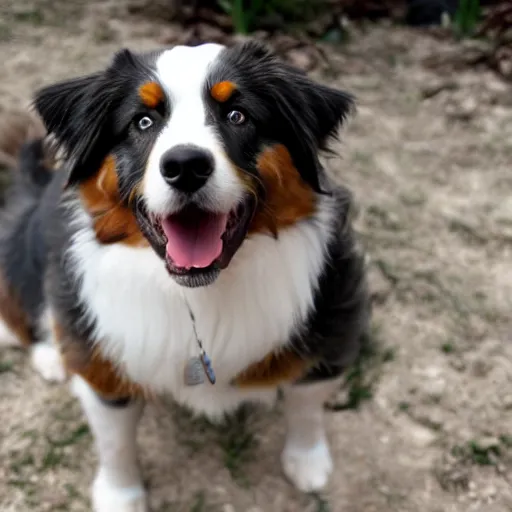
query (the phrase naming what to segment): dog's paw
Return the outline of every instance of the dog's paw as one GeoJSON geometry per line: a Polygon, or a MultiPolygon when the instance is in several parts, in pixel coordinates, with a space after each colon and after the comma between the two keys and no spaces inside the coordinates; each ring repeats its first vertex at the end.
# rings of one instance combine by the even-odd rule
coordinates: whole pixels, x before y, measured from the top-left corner
{"type": "Polygon", "coordinates": [[[318,491],[325,487],[333,468],[332,460],[329,451],[329,447],[325,441],[321,441],[314,447],[310,449],[301,448],[291,442],[286,445],[282,454],[282,463],[284,472],[291,482],[300,490],[304,492],[311,492],[318,491]]]}
{"type": "Polygon", "coordinates": [[[59,351],[51,342],[43,341],[34,344],[31,349],[31,357],[32,365],[37,372],[46,380],[50,382],[64,382],[66,379],[66,373],[59,351]]]}
{"type": "Polygon", "coordinates": [[[125,488],[120,488],[112,486],[107,479],[101,469],[96,478],[92,488],[93,508],[93,512],[148,512],[147,499],[146,493],[142,485],[125,488]]]}

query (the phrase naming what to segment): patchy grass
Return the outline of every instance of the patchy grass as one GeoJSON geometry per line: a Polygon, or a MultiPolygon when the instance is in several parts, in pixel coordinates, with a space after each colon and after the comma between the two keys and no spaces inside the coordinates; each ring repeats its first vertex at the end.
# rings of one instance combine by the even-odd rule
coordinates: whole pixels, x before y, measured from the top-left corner
{"type": "Polygon", "coordinates": [[[508,448],[506,442],[499,438],[490,437],[479,440],[471,440],[464,444],[454,446],[451,451],[452,455],[460,460],[469,462],[476,465],[485,466],[496,466],[503,454],[503,450],[508,448]]]}
{"type": "Polygon", "coordinates": [[[78,490],[75,486],[69,483],[67,483],[63,486],[66,492],[69,499],[73,501],[78,500],[82,502],[87,503],[87,501],[84,497],[78,490]]]}
{"type": "Polygon", "coordinates": [[[42,460],[39,470],[43,472],[52,469],[54,469],[59,466],[66,466],[65,461],[65,457],[62,451],[57,449],[50,445],[47,448],[42,460]]]}
{"type": "Polygon", "coordinates": [[[329,503],[325,497],[318,493],[312,493],[311,496],[313,501],[314,511],[315,512],[332,512],[332,509],[329,503]]]}
{"type": "Polygon", "coordinates": [[[19,454],[19,453],[14,452],[10,455],[12,456],[12,460],[10,464],[10,471],[18,475],[22,473],[26,466],[35,466],[35,459],[32,453],[24,453],[19,454]]]}
{"type": "Polygon", "coordinates": [[[222,422],[212,423],[207,418],[192,414],[188,409],[175,405],[175,412],[174,417],[180,442],[194,453],[196,453],[213,441],[221,450],[223,463],[228,470],[233,480],[244,487],[250,486],[250,481],[245,470],[246,466],[254,457],[258,444],[251,426],[255,419],[257,413],[253,405],[248,404],[242,406],[231,414],[225,416],[222,422]]]}
{"type": "Polygon", "coordinates": [[[398,407],[399,411],[404,412],[408,412],[410,408],[410,403],[403,401],[401,402],[399,402],[398,407]]]}
{"type": "MultiPolygon", "coordinates": [[[[12,30],[10,26],[6,23],[2,22],[0,22],[0,42],[7,42],[11,40],[12,36],[12,30]]],[[[4,173],[5,169],[1,166],[0,167],[0,173],[4,173]]]]}
{"type": "Polygon", "coordinates": [[[191,512],[205,512],[206,510],[206,500],[204,491],[201,491],[197,493],[197,494],[194,501],[191,506],[190,511],[191,512]]]}
{"type": "Polygon", "coordinates": [[[453,354],[456,350],[454,344],[450,342],[446,342],[441,345],[441,351],[445,354],[453,354]]]}
{"type": "Polygon", "coordinates": [[[380,373],[384,364],[394,361],[396,357],[396,352],[394,348],[390,347],[384,347],[378,337],[378,328],[374,325],[368,334],[363,336],[360,353],[352,366],[348,368],[342,388],[346,395],[345,400],[332,404],[327,404],[326,408],[333,411],[340,411],[350,409],[357,410],[364,402],[372,399],[374,386],[377,384],[380,373]]]}
{"type": "Polygon", "coordinates": [[[45,15],[43,10],[39,8],[33,7],[35,8],[29,9],[16,11],[13,13],[13,17],[16,21],[24,23],[29,23],[35,25],[42,25],[45,21],[45,15]]]}
{"type": "Polygon", "coordinates": [[[60,448],[72,445],[81,442],[82,438],[91,436],[89,427],[87,423],[82,423],[75,429],[68,434],[66,432],[65,436],[59,439],[51,438],[48,434],[46,437],[47,441],[55,448],[60,448]]]}
{"type": "Polygon", "coordinates": [[[251,406],[242,406],[233,414],[227,417],[224,425],[218,429],[218,442],[223,451],[224,464],[229,471],[233,479],[242,485],[246,486],[250,485],[249,479],[247,475],[244,471],[244,467],[254,456],[254,451],[257,447],[257,443],[254,434],[250,429],[249,422],[253,414],[251,406]]]}
{"type": "Polygon", "coordinates": [[[503,445],[505,447],[508,449],[512,449],[512,435],[503,435],[499,436],[500,441],[503,445]]]}
{"type": "Polygon", "coordinates": [[[469,491],[470,483],[478,469],[494,468],[497,475],[501,473],[506,464],[510,464],[512,445],[512,437],[507,435],[493,436],[470,440],[464,443],[453,446],[443,457],[434,473],[443,490],[450,492],[460,492],[469,491]]]}
{"type": "Polygon", "coordinates": [[[13,371],[14,369],[14,365],[12,361],[0,361],[0,374],[13,371]]]}

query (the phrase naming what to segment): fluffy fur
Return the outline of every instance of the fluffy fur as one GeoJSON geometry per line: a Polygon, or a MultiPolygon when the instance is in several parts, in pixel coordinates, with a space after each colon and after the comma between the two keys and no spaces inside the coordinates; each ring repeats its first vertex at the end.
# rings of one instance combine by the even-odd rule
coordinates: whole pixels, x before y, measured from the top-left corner
{"type": "MultiPolygon", "coordinates": [[[[96,511],[147,510],[136,459],[135,432],[143,397],[167,392],[194,410],[217,418],[246,400],[274,400],[279,387],[284,388],[289,432],[283,456],[284,471],[301,490],[312,491],[325,485],[332,466],[322,424],[322,405],[336,386],[342,370],[354,359],[369,314],[363,257],[357,249],[349,220],[351,199],[347,190],[331,183],[318,158],[352,107],[351,95],[320,85],[277,59],[267,48],[253,42],[228,48],[217,45],[178,47],[141,55],[123,49],[103,72],[50,86],[36,93],[35,106],[47,129],[65,152],[65,163],[56,174],[39,166],[35,153],[43,142],[27,147],[0,225],[0,312],[6,337],[22,333],[26,342],[44,341],[43,368],[55,343],[97,439],[101,466],[92,492],[96,511]],[[189,360],[200,354],[190,313],[216,375],[216,384],[187,385],[183,375],[189,360]]],[[[62,378],[56,367],[49,377],[62,378]]]]}

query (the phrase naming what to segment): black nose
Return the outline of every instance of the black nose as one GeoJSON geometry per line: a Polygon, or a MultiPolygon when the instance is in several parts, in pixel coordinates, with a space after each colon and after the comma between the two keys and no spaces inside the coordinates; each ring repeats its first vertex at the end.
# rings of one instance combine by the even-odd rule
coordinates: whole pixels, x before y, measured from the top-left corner
{"type": "Polygon", "coordinates": [[[161,159],[161,173],[167,183],[179,190],[188,193],[192,193],[203,187],[214,170],[214,163],[212,154],[210,152],[194,146],[181,145],[176,146],[164,153],[161,159]]]}

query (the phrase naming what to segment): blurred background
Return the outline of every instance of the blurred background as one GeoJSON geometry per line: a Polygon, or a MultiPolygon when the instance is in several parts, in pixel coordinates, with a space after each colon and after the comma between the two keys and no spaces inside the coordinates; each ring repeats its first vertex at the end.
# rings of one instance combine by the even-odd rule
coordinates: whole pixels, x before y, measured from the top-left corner
{"type": "MultiPolygon", "coordinates": [[[[142,461],[154,512],[504,512],[512,510],[512,6],[511,0],[308,0],[180,0],[1,0],[0,5],[0,189],[9,181],[8,169],[16,159],[13,140],[27,135],[26,108],[36,87],[101,68],[121,46],[141,51],[161,46],[215,41],[227,44],[253,37],[272,45],[280,56],[320,80],[356,94],[358,109],[334,149],[340,157],[327,161],[328,170],[353,190],[358,206],[356,226],[368,254],[374,314],[371,334],[357,363],[347,373],[344,387],[328,407],[327,423],[337,467],[327,491],[317,495],[300,495],[285,481],[278,462],[285,428],[278,408],[270,413],[244,407],[220,428],[192,418],[169,401],[150,406],[141,428],[142,461]]],[[[94,468],[92,438],[79,407],[66,388],[42,384],[19,350],[0,351],[0,511],[89,511],[88,490],[94,468]]]]}

